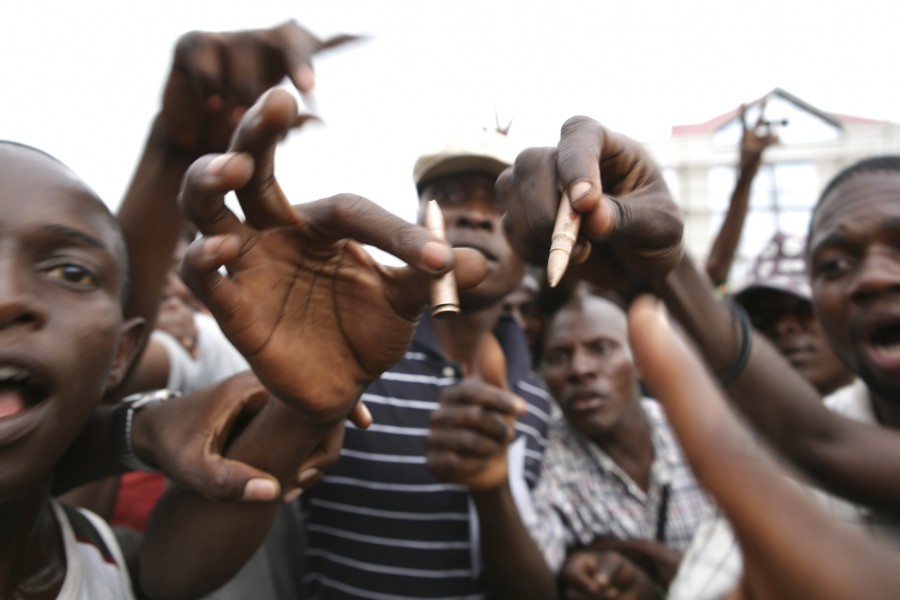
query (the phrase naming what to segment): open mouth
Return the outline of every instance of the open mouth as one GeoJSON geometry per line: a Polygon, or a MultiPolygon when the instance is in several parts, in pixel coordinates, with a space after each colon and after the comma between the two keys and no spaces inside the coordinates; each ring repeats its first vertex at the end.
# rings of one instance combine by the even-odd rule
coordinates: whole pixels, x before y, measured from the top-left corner
{"type": "Polygon", "coordinates": [[[38,382],[36,377],[28,370],[14,365],[0,365],[0,418],[15,415],[39,403],[47,397],[46,387],[38,382]]]}
{"type": "Polygon", "coordinates": [[[874,334],[870,336],[869,343],[878,353],[891,358],[900,358],[900,323],[896,323],[889,326],[879,328],[874,334]]]}
{"type": "Polygon", "coordinates": [[[865,329],[862,338],[864,347],[871,361],[880,368],[893,371],[900,370],[900,319],[892,318],[881,318],[874,320],[865,329]]]}

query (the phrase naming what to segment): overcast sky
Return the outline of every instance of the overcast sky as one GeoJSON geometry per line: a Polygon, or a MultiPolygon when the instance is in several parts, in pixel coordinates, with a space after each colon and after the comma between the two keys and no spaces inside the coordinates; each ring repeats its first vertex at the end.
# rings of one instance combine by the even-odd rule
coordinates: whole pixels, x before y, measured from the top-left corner
{"type": "Polygon", "coordinates": [[[415,158],[457,132],[494,125],[494,114],[513,122],[511,140],[522,145],[555,144],[560,124],[572,114],[587,114],[639,140],[667,138],[672,125],[704,121],[780,86],[822,110],[900,122],[900,92],[896,63],[900,53],[897,2],[858,0],[852,2],[687,0],[530,2],[526,0],[378,1],[138,1],[73,0],[56,2],[0,2],[0,126],[0,137],[37,145],[70,165],[114,208],[118,203],[157,105],[174,42],[181,33],[194,29],[220,30],[266,26],[293,17],[322,37],[341,32],[368,34],[370,40],[323,55],[316,63],[318,111],[326,124],[292,136],[279,156],[278,175],[295,203],[347,190],[365,195],[405,218],[414,219],[415,194],[410,175],[415,158]]]}

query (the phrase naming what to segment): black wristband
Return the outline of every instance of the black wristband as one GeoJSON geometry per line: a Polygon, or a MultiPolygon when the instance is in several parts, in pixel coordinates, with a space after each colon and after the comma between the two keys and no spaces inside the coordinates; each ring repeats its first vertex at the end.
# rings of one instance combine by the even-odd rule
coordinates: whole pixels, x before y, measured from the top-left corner
{"type": "Polygon", "coordinates": [[[739,303],[732,301],[725,302],[737,320],[739,325],[740,345],[738,353],[735,359],[729,367],[717,376],[718,383],[723,387],[728,385],[734,381],[740,374],[746,366],[750,356],[752,347],[752,327],[749,316],[746,311],[739,303]]]}

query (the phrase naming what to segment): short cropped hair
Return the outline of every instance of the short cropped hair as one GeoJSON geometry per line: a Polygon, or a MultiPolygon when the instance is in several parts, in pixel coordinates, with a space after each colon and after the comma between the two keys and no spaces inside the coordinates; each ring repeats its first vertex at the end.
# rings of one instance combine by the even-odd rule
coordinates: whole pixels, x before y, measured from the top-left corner
{"type": "MultiPolygon", "coordinates": [[[[120,292],[120,304],[123,311],[130,297],[131,283],[131,275],[130,260],[128,252],[128,247],[120,228],[119,229],[119,234],[122,239],[123,254],[123,275],[122,288],[120,292]]],[[[74,174],[70,168],[57,158],[47,152],[33,146],[16,141],[0,139],[0,145],[6,145],[37,153],[51,160],[74,174]]],[[[96,193],[81,179],[82,185],[95,196],[102,206],[106,206],[96,193]]],[[[118,225],[118,220],[110,213],[113,221],[118,225]]]]}
{"type": "Polygon", "coordinates": [[[900,155],[883,155],[869,158],[859,161],[845,168],[832,178],[819,197],[817,202],[813,210],[814,217],[824,199],[835,189],[850,178],[858,174],[866,172],[892,172],[890,171],[900,172],[900,155]]]}

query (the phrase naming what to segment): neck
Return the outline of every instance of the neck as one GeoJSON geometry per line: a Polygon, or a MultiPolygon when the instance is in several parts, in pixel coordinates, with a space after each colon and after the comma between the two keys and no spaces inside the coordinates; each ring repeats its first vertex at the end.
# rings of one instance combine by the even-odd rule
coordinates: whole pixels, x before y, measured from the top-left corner
{"type": "Polygon", "coordinates": [[[463,311],[455,317],[444,320],[433,320],[434,327],[438,341],[447,359],[467,365],[475,355],[475,351],[483,335],[491,332],[496,325],[502,311],[502,305],[498,304],[476,311],[463,311]]]}
{"type": "Polygon", "coordinates": [[[822,397],[824,398],[844,387],[853,383],[856,377],[851,373],[847,373],[847,374],[829,381],[817,388],[822,397]]]}
{"type": "Polygon", "coordinates": [[[599,447],[645,492],[649,489],[650,473],[652,463],[655,455],[650,428],[643,410],[640,404],[640,400],[636,398],[630,404],[630,408],[616,428],[608,434],[603,436],[596,436],[591,440],[599,447]]]}
{"type": "Polygon", "coordinates": [[[55,598],[65,577],[66,565],[61,535],[49,499],[49,482],[45,487],[18,496],[14,499],[3,502],[0,508],[0,598],[55,598]]]}

